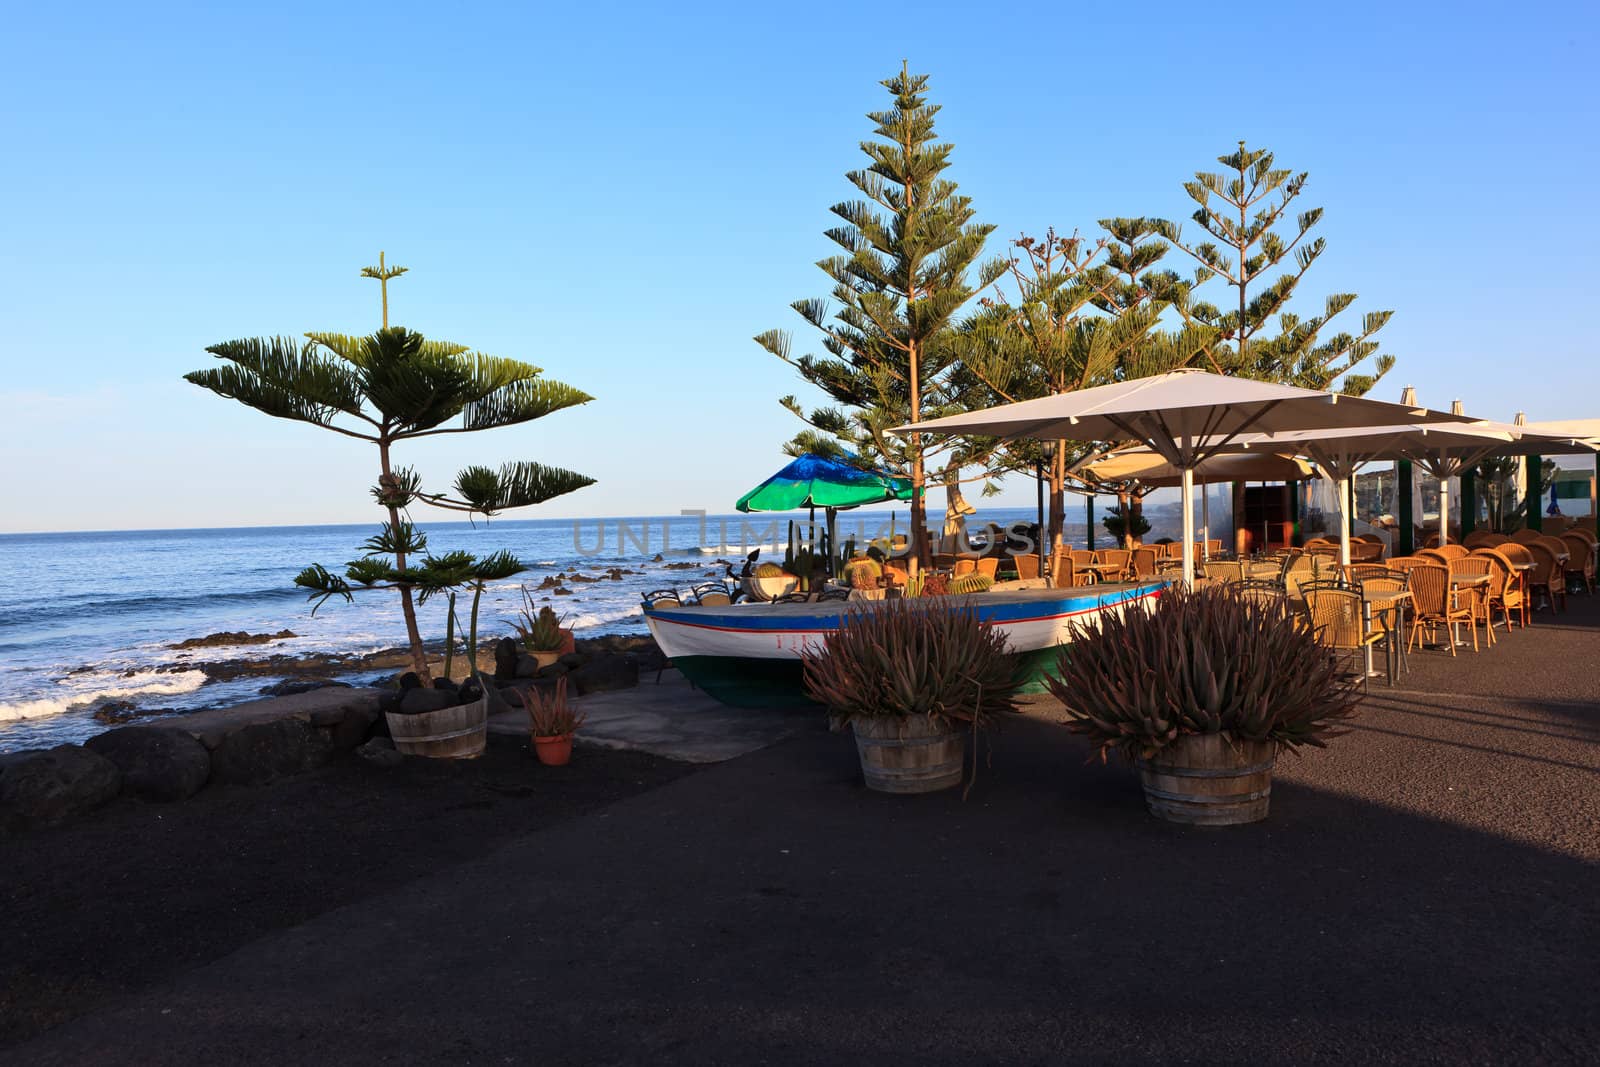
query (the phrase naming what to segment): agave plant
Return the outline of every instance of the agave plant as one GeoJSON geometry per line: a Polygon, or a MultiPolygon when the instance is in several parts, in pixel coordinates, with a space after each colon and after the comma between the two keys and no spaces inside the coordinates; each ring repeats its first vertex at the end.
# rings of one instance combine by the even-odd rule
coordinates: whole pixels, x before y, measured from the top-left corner
{"type": "Polygon", "coordinates": [[[1342,732],[1334,725],[1353,714],[1360,701],[1359,685],[1342,680],[1337,665],[1283,601],[1250,600],[1224,586],[1195,591],[1167,589],[1153,607],[1133,605],[1120,614],[1103,614],[1093,623],[1074,623],[1070,642],[1062,647],[1050,689],[1066,708],[1069,729],[1098,743],[1102,761],[1113,748],[1131,759],[1148,759],[1188,734],[1221,734],[1235,740],[1270,741],[1282,747],[1318,746],[1342,732]]]}
{"type": "Polygon", "coordinates": [[[995,714],[1013,709],[1019,677],[1003,633],[982,625],[972,611],[943,602],[908,598],[874,603],[873,608],[855,611],[839,629],[828,635],[822,648],[802,652],[805,690],[844,723],[855,718],[929,716],[952,724],[987,725],[995,714]]]}

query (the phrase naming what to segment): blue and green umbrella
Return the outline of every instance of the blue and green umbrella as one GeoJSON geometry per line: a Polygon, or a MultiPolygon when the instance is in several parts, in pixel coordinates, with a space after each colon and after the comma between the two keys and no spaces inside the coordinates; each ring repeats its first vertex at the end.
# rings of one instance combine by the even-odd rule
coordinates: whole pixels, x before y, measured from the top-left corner
{"type": "Polygon", "coordinates": [[[911,479],[855,466],[846,461],[808,453],[799,457],[739,499],[735,506],[740,513],[791,511],[801,509],[824,509],[827,521],[830,560],[836,548],[835,521],[837,511],[880,502],[913,499],[911,479]]]}

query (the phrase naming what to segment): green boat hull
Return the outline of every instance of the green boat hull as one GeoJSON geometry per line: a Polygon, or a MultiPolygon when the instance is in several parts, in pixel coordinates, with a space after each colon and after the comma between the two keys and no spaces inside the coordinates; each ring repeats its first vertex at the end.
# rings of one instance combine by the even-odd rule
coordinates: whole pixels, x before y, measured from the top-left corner
{"type": "MultiPolygon", "coordinates": [[[[673,659],[673,664],[692,684],[725,705],[746,708],[780,708],[816,705],[804,691],[801,661],[793,658],[765,659],[707,656],[687,656],[673,659]]],[[[1017,654],[1013,657],[1024,681],[1020,691],[1024,693],[1047,692],[1046,677],[1054,675],[1058,648],[1047,648],[1017,654]]]]}

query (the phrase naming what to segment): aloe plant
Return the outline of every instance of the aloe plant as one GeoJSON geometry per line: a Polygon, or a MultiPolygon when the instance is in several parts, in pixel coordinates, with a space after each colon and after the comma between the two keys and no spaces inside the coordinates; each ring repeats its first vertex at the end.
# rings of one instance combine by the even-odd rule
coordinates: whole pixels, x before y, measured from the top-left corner
{"type": "Polygon", "coordinates": [[[529,714],[531,734],[535,737],[563,737],[577,731],[584,723],[586,715],[574,712],[567,702],[567,679],[563,677],[558,679],[551,694],[546,694],[535,688],[523,691],[516,691],[517,697],[529,714]]]}
{"type": "Polygon", "coordinates": [[[838,630],[828,634],[822,647],[802,652],[805,690],[813,699],[825,705],[841,723],[857,718],[927,716],[955,724],[986,726],[997,713],[1012,710],[1020,679],[1003,632],[982,625],[974,613],[944,601],[909,598],[882,602],[850,614],[838,630]]]}
{"type": "Polygon", "coordinates": [[[1103,613],[1091,622],[1073,623],[1070,643],[1063,645],[1049,687],[1066,708],[1068,729],[1097,743],[1102,760],[1114,749],[1131,759],[1150,759],[1187,734],[1221,734],[1234,740],[1274,742],[1281,747],[1324,746],[1328,739],[1342,733],[1335,724],[1353,715],[1361,699],[1359,685],[1343,680],[1334,661],[1283,600],[1255,601],[1222,586],[1193,591],[1167,589],[1153,605],[1131,604],[1121,614],[1103,613]]]}

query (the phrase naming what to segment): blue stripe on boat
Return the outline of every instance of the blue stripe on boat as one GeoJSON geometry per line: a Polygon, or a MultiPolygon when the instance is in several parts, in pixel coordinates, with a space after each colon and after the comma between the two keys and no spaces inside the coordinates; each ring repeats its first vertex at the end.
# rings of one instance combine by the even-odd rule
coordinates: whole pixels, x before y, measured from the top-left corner
{"type": "MultiPolygon", "coordinates": [[[[843,615],[867,602],[829,602],[824,605],[811,604],[779,605],[774,607],[803,609],[798,611],[769,611],[770,605],[755,604],[720,610],[699,607],[677,608],[645,608],[644,615],[664,621],[700,627],[744,631],[809,631],[834,629],[843,615]]],[[[1013,602],[1009,593],[978,594],[988,599],[973,604],[985,623],[1014,623],[1088,612],[1147,596],[1165,586],[1165,581],[1133,585],[1106,593],[1060,591],[1058,596],[1039,596],[1047,590],[1029,590],[1030,596],[1013,602]]]]}

